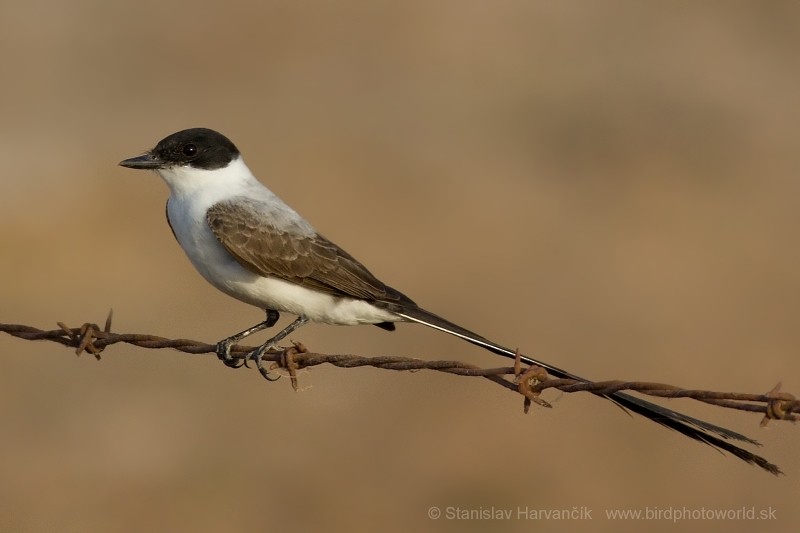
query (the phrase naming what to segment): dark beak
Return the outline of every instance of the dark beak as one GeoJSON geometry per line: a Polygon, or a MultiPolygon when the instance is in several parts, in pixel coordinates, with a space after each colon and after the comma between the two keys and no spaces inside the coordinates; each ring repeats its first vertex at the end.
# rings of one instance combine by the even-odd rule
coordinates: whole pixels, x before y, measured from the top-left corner
{"type": "Polygon", "coordinates": [[[150,153],[137,157],[126,159],[120,162],[119,165],[128,168],[137,169],[156,170],[164,167],[163,162],[158,158],[150,153]]]}

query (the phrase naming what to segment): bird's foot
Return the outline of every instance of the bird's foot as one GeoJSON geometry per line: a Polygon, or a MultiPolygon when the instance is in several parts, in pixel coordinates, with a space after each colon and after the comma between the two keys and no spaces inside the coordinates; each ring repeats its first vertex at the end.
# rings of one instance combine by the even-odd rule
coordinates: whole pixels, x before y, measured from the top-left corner
{"type": "Polygon", "coordinates": [[[246,361],[251,360],[256,362],[256,367],[264,378],[270,381],[277,381],[281,376],[278,372],[273,372],[273,368],[267,368],[264,364],[263,355],[276,346],[277,346],[277,342],[269,342],[268,342],[251,352],[245,357],[244,362],[245,366],[248,366],[246,361]]]}
{"type": "Polygon", "coordinates": [[[217,343],[215,352],[219,359],[229,368],[238,368],[245,364],[246,358],[245,360],[231,356],[230,352],[232,345],[236,342],[233,338],[228,338],[217,343]]]}
{"type": "Polygon", "coordinates": [[[243,358],[232,357],[230,353],[231,348],[235,343],[252,334],[275,325],[279,319],[279,312],[271,309],[267,309],[265,320],[254,326],[229,337],[217,343],[215,351],[219,359],[227,366],[231,368],[238,368],[243,365],[247,366],[247,357],[243,358]]]}

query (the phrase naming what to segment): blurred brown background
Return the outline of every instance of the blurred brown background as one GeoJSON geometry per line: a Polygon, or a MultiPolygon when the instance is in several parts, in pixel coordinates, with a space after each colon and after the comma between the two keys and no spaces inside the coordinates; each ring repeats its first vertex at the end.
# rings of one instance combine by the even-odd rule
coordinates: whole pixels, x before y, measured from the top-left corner
{"type": "MultiPolygon", "coordinates": [[[[652,380],[699,388],[763,393],[781,379],[786,390],[800,392],[799,155],[800,11],[797,2],[261,2],[182,3],[171,1],[84,2],[6,2],[0,5],[0,160],[0,321],[46,327],[102,320],[113,306],[116,330],[215,341],[261,319],[260,312],[219,294],[194,272],[164,223],[165,186],[156,176],[116,167],[118,160],[141,153],[170,132],[199,125],[229,134],[267,185],[385,280],[426,307],[483,334],[589,377],[652,380]]],[[[776,521],[646,522],[654,530],[797,531],[798,429],[785,422],[758,429],[759,417],[674,400],[669,405],[753,436],[787,475],[778,479],[586,395],[546,394],[556,408],[522,415],[521,399],[487,382],[436,374],[318,368],[301,374],[302,393],[293,393],[287,380],[267,384],[255,371],[225,369],[214,357],[115,346],[98,362],[54,345],[0,336],[0,529],[4,531],[263,531],[282,528],[500,530],[640,529],[642,522],[609,522],[605,508],[776,509],[776,521]],[[461,521],[427,518],[428,508],[592,509],[592,522],[461,521]]],[[[292,336],[318,352],[453,358],[488,366],[505,364],[493,355],[422,327],[402,325],[397,332],[314,325],[292,336]]]]}

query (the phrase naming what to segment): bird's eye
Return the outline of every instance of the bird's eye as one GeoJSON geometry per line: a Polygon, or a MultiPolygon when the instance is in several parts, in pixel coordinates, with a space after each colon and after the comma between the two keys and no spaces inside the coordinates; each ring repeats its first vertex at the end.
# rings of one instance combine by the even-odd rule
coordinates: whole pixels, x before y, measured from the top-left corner
{"type": "Polygon", "coordinates": [[[182,149],[183,154],[188,157],[191,157],[197,154],[197,149],[196,145],[192,144],[186,144],[182,149]]]}

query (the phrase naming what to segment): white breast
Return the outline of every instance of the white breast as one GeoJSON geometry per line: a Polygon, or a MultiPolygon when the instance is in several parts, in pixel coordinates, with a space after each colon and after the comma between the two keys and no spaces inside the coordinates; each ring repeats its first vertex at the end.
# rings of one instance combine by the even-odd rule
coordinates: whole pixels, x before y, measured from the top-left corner
{"type": "Polygon", "coordinates": [[[301,227],[309,232],[314,229],[254,178],[242,160],[238,158],[224,169],[209,171],[182,167],[160,170],[160,174],[170,187],[171,193],[167,206],[169,221],[179,243],[196,269],[207,281],[228,295],[263,309],[272,309],[306,317],[313,321],[345,325],[368,324],[401,320],[398,316],[360,300],[335,297],[275,278],[261,276],[242,267],[227,251],[216,238],[206,222],[206,212],[213,204],[244,194],[250,197],[261,197],[280,210],[282,216],[296,217],[302,221],[301,227]]]}

